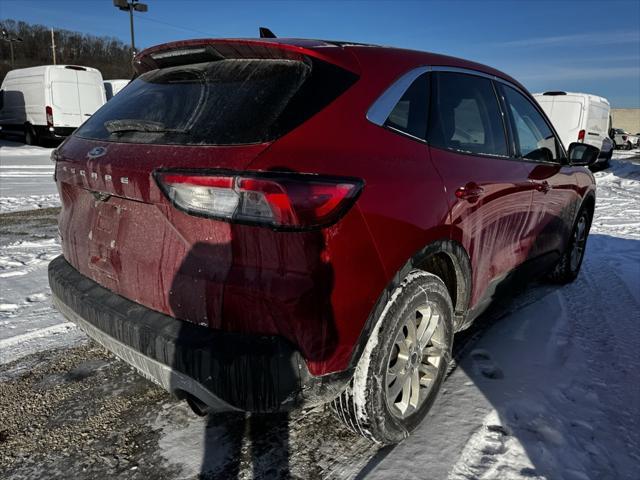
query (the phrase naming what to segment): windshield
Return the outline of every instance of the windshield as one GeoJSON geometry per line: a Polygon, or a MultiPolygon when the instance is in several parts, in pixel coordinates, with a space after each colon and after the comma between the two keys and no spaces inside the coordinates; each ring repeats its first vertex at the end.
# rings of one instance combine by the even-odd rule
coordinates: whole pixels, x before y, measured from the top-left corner
{"type": "MultiPolygon", "coordinates": [[[[77,130],[76,135],[85,138],[120,142],[170,144],[209,144],[214,145],[258,143],[272,140],[282,134],[286,128],[292,128],[291,109],[300,117],[300,97],[309,88],[300,88],[308,82],[314,63],[294,60],[274,59],[232,59],[158,69],[142,74],[118,95],[114,97],[77,130]]],[[[307,117],[322,106],[307,102],[307,117]]],[[[325,104],[341,92],[336,92],[325,104]]]]}

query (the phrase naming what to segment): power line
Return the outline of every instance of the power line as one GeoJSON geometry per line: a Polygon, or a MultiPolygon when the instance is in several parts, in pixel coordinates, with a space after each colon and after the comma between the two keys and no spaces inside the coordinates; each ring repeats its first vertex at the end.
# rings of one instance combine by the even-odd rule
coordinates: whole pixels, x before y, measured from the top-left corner
{"type": "Polygon", "coordinates": [[[214,37],[216,35],[209,32],[204,31],[180,26],[166,22],[152,18],[148,16],[140,17],[137,18],[144,21],[148,21],[172,27],[180,30],[187,31],[214,37]]]}

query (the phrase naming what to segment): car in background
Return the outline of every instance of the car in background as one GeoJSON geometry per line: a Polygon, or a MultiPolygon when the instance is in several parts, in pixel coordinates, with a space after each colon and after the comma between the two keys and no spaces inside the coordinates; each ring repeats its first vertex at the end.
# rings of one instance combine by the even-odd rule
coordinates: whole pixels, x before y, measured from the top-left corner
{"type": "Polygon", "coordinates": [[[559,91],[550,91],[543,93],[534,93],[534,97],[551,120],[562,140],[565,146],[573,142],[580,142],[592,145],[600,150],[597,166],[608,166],[615,146],[609,137],[610,123],[610,102],[605,98],[591,94],[559,91]]]}
{"type": "Polygon", "coordinates": [[[23,135],[27,144],[34,145],[49,140],[62,139],[70,134],[106,102],[106,97],[101,72],[94,68],[74,65],[49,65],[10,70],[5,77],[0,88],[0,125],[3,133],[15,133],[23,135]]]}
{"type": "Polygon", "coordinates": [[[622,129],[614,128],[612,131],[615,144],[615,148],[619,148],[627,150],[640,146],[640,136],[631,134],[622,129]]]}
{"type": "Polygon", "coordinates": [[[107,101],[109,100],[130,83],[131,80],[127,79],[112,79],[104,81],[104,85],[106,96],[107,101]]]}
{"type": "Polygon", "coordinates": [[[423,52],[331,41],[269,38],[183,41],[152,47],[134,57],[137,78],[103,107],[54,152],[56,182],[63,203],[58,223],[63,254],[49,264],[49,281],[56,307],[97,341],[191,406],[197,414],[219,411],[275,412],[330,403],[337,416],[353,431],[377,443],[398,443],[420,424],[434,402],[449,369],[455,332],[468,327],[499,295],[512,295],[518,283],[544,274],[555,283],[572,282],[579,273],[595,206],[595,180],[586,167],[595,161],[600,150],[586,143],[571,142],[567,150],[542,109],[518,81],[499,71],[470,61],[423,52]]]}

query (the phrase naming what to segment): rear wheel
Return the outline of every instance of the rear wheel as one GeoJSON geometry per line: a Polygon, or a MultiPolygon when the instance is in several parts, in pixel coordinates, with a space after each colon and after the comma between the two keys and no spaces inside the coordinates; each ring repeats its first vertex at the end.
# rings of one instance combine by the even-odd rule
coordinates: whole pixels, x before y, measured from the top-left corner
{"type": "Polygon", "coordinates": [[[26,125],[25,128],[25,143],[28,145],[36,145],[38,144],[38,140],[37,135],[35,131],[31,125],[26,125]]]}
{"type": "Polygon", "coordinates": [[[625,148],[626,150],[630,150],[632,149],[632,145],[631,142],[627,141],[626,145],[625,143],[625,148]]]}
{"type": "Polygon", "coordinates": [[[332,402],[333,409],[340,420],[353,431],[377,443],[390,444],[399,442],[418,426],[432,405],[442,385],[451,357],[453,338],[453,310],[451,300],[445,284],[437,276],[421,271],[413,270],[394,291],[376,324],[358,364],[352,381],[342,394],[332,402]]]}
{"type": "Polygon", "coordinates": [[[592,218],[591,214],[588,209],[583,207],[580,212],[572,230],[568,246],[562,257],[549,276],[550,280],[556,283],[563,284],[572,282],[577,276],[580,270],[583,259],[592,218]]]}

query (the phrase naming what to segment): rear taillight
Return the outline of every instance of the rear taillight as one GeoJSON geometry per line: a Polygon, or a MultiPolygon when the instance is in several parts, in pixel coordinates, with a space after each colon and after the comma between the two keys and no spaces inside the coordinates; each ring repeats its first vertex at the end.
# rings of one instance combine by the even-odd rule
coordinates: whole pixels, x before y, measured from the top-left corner
{"type": "Polygon", "coordinates": [[[584,142],[586,131],[584,130],[580,130],[578,134],[578,141],[580,142],[584,142]]]}
{"type": "Polygon", "coordinates": [[[266,173],[208,173],[176,171],[157,171],[155,176],[160,188],[176,207],[190,214],[214,218],[232,222],[268,226],[276,229],[301,230],[326,226],[336,222],[353,204],[363,186],[362,180],[351,178],[324,177],[306,174],[264,172],[266,173]]]}
{"type": "Polygon", "coordinates": [[[48,128],[53,126],[53,116],[52,107],[48,106],[47,105],[45,109],[46,113],[46,118],[48,128]]]}

